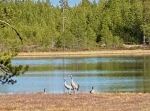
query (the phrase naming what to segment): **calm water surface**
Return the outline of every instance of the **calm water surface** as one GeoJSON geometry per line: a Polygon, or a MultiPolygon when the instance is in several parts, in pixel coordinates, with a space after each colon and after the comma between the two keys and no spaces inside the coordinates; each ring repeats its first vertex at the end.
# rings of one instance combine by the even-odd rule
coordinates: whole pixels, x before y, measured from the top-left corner
{"type": "Polygon", "coordinates": [[[72,75],[75,82],[81,85],[80,86],[79,92],[88,92],[90,91],[92,86],[95,86],[95,91],[98,92],[150,92],[150,56],[145,56],[143,57],[94,57],[88,58],[90,57],[82,58],[43,58],[37,59],[39,58],[33,59],[15,59],[12,61],[13,65],[17,65],[21,64],[24,65],[28,64],[30,67],[28,72],[27,72],[23,75],[15,78],[18,82],[14,85],[10,85],[6,84],[4,85],[0,85],[1,88],[0,93],[34,93],[42,91],[43,91],[44,87],[48,93],[62,93],[67,92],[63,85],[64,81],[63,80],[63,75],[66,79],[66,81],[69,85],[71,81],[69,75],[72,75]]]}

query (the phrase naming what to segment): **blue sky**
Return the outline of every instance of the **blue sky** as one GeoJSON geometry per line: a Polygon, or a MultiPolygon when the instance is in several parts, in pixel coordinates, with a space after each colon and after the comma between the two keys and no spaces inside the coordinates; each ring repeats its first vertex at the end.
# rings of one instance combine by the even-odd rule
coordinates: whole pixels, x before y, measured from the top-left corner
{"type": "MultiPolygon", "coordinates": [[[[82,0],[68,0],[68,2],[70,6],[74,6],[75,4],[79,4],[82,0]]],[[[51,4],[55,6],[58,5],[60,5],[59,1],[61,0],[50,0],[51,4]]],[[[94,1],[92,0],[88,0],[92,2],[94,1]]],[[[97,1],[99,0],[95,0],[97,1]]]]}

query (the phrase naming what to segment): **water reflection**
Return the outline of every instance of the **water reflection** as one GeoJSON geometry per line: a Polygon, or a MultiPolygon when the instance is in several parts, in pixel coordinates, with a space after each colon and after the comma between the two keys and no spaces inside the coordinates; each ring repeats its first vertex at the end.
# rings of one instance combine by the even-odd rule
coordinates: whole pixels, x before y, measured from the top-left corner
{"type": "Polygon", "coordinates": [[[1,93],[33,93],[41,91],[45,88],[46,88],[47,92],[50,93],[64,93],[63,78],[64,75],[66,79],[66,81],[69,85],[71,83],[69,75],[73,75],[73,77],[74,81],[81,85],[79,92],[89,92],[92,86],[95,86],[95,91],[98,92],[150,92],[150,71],[149,67],[150,63],[150,57],[144,57],[95,57],[87,58],[89,57],[83,58],[60,58],[26,59],[15,59],[12,61],[13,65],[20,65],[18,64],[26,65],[26,64],[30,65],[29,71],[26,74],[16,78],[18,80],[17,84],[13,85],[1,85],[1,93]]]}

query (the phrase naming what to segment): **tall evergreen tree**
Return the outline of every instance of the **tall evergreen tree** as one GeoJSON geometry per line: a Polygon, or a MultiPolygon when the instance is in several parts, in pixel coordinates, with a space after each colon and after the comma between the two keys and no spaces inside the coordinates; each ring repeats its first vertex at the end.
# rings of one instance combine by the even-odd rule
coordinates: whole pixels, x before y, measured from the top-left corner
{"type": "MultiPolygon", "coordinates": [[[[144,40],[148,38],[150,34],[149,29],[150,20],[149,13],[149,0],[99,0],[97,4],[95,1],[91,2],[88,0],[82,0],[78,5],[71,7],[66,3],[66,9],[64,13],[64,17],[63,19],[62,8],[59,6],[53,6],[49,0],[43,1],[38,0],[36,1],[30,0],[20,1],[16,1],[12,0],[7,2],[0,2],[0,19],[4,20],[8,18],[6,22],[10,23],[13,26],[19,30],[24,41],[24,45],[21,50],[35,51],[42,50],[52,50],[56,48],[63,48],[65,43],[65,48],[73,49],[88,49],[86,48],[92,49],[97,46],[98,43],[100,45],[105,42],[105,38],[104,29],[105,29],[109,32],[110,38],[107,42],[107,46],[115,46],[123,42],[129,42],[137,44],[141,44],[144,40]],[[64,18],[65,30],[63,33],[63,25],[62,21],[64,18]],[[33,48],[32,46],[37,46],[33,48]],[[91,41],[91,43],[88,42],[91,41]]],[[[6,27],[2,29],[4,30],[0,30],[1,38],[0,36],[1,46],[6,49],[12,47],[21,47],[20,41],[16,38],[16,34],[11,29],[4,26],[5,25],[0,25],[2,27],[6,27]]]]}
{"type": "Polygon", "coordinates": [[[145,42],[150,42],[150,9],[149,4],[150,6],[150,1],[148,0],[142,0],[143,10],[143,21],[142,25],[143,33],[143,42],[145,45],[145,42]],[[147,41],[144,39],[149,39],[147,41]]]}

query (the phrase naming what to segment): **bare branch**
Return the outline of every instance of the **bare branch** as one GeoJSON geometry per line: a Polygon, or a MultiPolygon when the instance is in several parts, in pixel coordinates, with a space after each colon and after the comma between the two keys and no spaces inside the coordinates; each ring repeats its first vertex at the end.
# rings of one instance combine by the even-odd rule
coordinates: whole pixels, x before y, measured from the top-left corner
{"type": "Polygon", "coordinates": [[[0,20],[0,22],[1,22],[7,25],[13,29],[16,33],[21,41],[21,42],[23,46],[22,38],[16,29],[8,23],[2,20],[0,20]]]}

